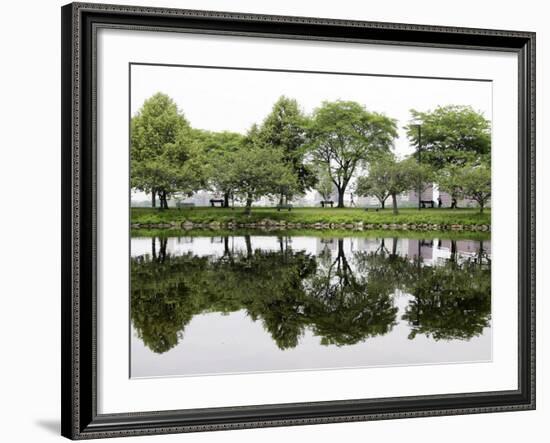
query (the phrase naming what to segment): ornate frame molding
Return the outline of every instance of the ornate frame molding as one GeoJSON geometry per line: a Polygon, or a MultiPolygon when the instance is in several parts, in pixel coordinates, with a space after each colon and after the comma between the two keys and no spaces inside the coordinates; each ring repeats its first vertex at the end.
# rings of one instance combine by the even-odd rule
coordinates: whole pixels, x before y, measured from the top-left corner
{"type": "Polygon", "coordinates": [[[528,32],[340,20],[308,17],[294,17],[82,3],[73,3],[62,7],[62,327],[62,435],[72,439],[80,439],[296,425],[524,410],[535,409],[535,34],[528,32]],[[198,32],[278,38],[308,39],[368,43],[508,51],[517,53],[519,61],[519,216],[519,356],[519,390],[510,391],[308,403],[113,414],[97,415],[95,276],[96,247],[95,230],[96,206],[95,121],[95,36],[97,27],[183,32],[198,32]]]}

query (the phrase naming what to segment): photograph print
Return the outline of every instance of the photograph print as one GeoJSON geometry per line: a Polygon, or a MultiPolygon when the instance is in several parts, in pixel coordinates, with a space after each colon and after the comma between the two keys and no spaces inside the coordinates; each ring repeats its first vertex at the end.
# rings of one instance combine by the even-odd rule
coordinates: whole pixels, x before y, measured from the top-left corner
{"type": "Polygon", "coordinates": [[[130,65],[130,318],[130,378],[140,378],[487,362],[492,361],[491,246],[491,148],[492,84],[491,80],[372,75],[368,73],[322,72],[134,63],[130,65]]]}

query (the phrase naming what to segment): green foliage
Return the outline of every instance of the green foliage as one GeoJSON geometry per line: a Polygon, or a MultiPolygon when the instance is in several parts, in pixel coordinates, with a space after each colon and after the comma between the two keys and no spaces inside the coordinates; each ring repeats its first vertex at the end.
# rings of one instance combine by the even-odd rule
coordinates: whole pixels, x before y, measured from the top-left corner
{"type": "Polygon", "coordinates": [[[358,178],[357,191],[359,195],[374,196],[378,198],[382,205],[388,196],[392,196],[393,210],[394,214],[398,214],[397,203],[397,196],[402,193],[412,189],[419,190],[423,190],[427,184],[430,184],[433,178],[433,174],[431,170],[428,166],[419,164],[413,157],[402,160],[396,160],[394,156],[390,155],[384,155],[371,162],[368,174],[368,176],[358,178]]]}
{"type": "Polygon", "coordinates": [[[394,304],[391,296],[394,288],[394,282],[376,279],[370,276],[370,268],[362,272],[354,272],[344,251],[343,238],[339,238],[338,243],[338,252],[336,258],[332,258],[330,254],[321,255],[317,260],[317,271],[307,282],[308,294],[312,302],[304,312],[317,319],[313,328],[315,334],[322,337],[321,344],[342,346],[358,343],[369,337],[387,334],[393,327],[398,309],[394,304]]]}
{"type": "Polygon", "coordinates": [[[379,173],[375,174],[370,174],[366,176],[359,176],[356,183],[356,193],[360,196],[376,197],[378,200],[382,209],[385,209],[385,203],[390,194],[389,193],[386,183],[386,178],[384,174],[379,173]]]}
{"type": "Polygon", "coordinates": [[[463,193],[462,180],[461,181],[462,170],[462,166],[458,166],[453,164],[450,164],[445,167],[441,169],[437,175],[437,179],[440,192],[441,191],[447,192],[451,197],[457,199],[461,197],[463,193]]]}
{"type": "Polygon", "coordinates": [[[174,101],[165,94],[157,93],[145,101],[141,109],[131,120],[131,146],[130,150],[131,164],[131,187],[146,192],[158,193],[161,199],[161,207],[167,207],[166,200],[180,185],[189,175],[184,171],[180,171],[180,167],[190,156],[189,145],[188,147],[190,127],[184,116],[178,109],[174,101]]]}
{"type": "Polygon", "coordinates": [[[248,216],[242,207],[229,210],[218,208],[199,207],[193,208],[172,209],[161,211],[151,208],[131,208],[131,222],[144,224],[167,223],[181,224],[187,220],[196,223],[208,223],[212,222],[227,223],[259,223],[266,220],[283,221],[289,223],[300,223],[304,225],[312,225],[316,223],[351,223],[362,222],[366,224],[385,224],[389,225],[393,223],[452,225],[491,225],[490,209],[480,213],[475,209],[424,209],[420,211],[410,208],[401,208],[398,215],[394,215],[392,210],[368,211],[358,208],[346,208],[337,210],[329,208],[295,208],[290,211],[278,211],[273,207],[258,207],[248,216]]]}
{"type": "Polygon", "coordinates": [[[482,333],[483,329],[489,325],[491,310],[491,276],[490,267],[484,266],[474,262],[467,262],[459,264],[451,260],[447,262],[442,266],[418,266],[410,270],[411,275],[410,282],[406,290],[414,296],[414,300],[409,304],[403,319],[408,321],[412,328],[409,338],[414,339],[417,334],[423,334],[436,340],[469,339],[482,333]]]}
{"type": "Polygon", "coordinates": [[[190,230],[183,229],[132,229],[131,238],[143,237],[156,238],[181,237],[219,237],[252,235],[258,237],[317,237],[324,240],[331,240],[348,237],[369,239],[376,238],[385,239],[390,238],[401,239],[399,238],[427,240],[441,239],[442,235],[448,240],[471,240],[480,241],[491,240],[490,232],[468,231],[450,231],[443,233],[439,231],[421,231],[381,229],[373,229],[351,232],[346,229],[316,229],[310,228],[281,228],[265,230],[256,228],[239,228],[235,229],[223,228],[218,229],[202,228],[194,228],[190,230]]]}
{"type": "Polygon", "coordinates": [[[491,173],[490,166],[484,163],[478,164],[467,164],[462,167],[450,166],[441,170],[439,176],[439,184],[440,188],[456,198],[468,198],[474,200],[478,203],[481,212],[483,212],[485,207],[491,196],[491,173]]]}
{"type": "Polygon", "coordinates": [[[345,252],[343,238],[336,239],[336,254],[331,254],[328,247],[315,257],[303,251],[295,251],[285,245],[285,238],[279,237],[280,251],[263,251],[252,247],[250,235],[245,234],[246,250],[234,252],[230,246],[230,236],[223,236],[223,254],[219,256],[171,255],[166,252],[167,238],[152,238],[152,253],[131,258],[131,318],[138,335],[153,352],[163,353],[176,346],[183,336],[187,325],[195,315],[210,312],[228,313],[243,310],[253,321],[260,321],[280,349],[294,349],[307,328],[319,337],[323,345],[350,345],[390,332],[396,323],[398,310],[394,302],[394,295],[398,289],[412,295],[402,319],[411,327],[410,340],[421,333],[436,340],[469,339],[480,334],[490,321],[491,294],[490,261],[474,259],[460,262],[453,259],[433,266],[424,265],[421,259],[396,254],[397,239],[393,238],[391,252],[383,240],[376,252],[345,252]]]}
{"type": "Polygon", "coordinates": [[[283,160],[283,151],[274,148],[266,150],[253,146],[246,147],[226,155],[227,162],[224,172],[221,172],[224,182],[229,184],[237,196],[246,201],[246,207],[248,213],[253,201],[265,196],[281,192],[287,195],[291,194],[298,188],[297,180],[291,169],[283,160]]]}
{"type": "Polygon", "coordinates": [[[281,96],[275,103],[270,114],[266,117],[256,135],[253,129],[252,136],[256,136],[255,140],[256,146],[280,150],[283,155],[283,161],[292,171],[296,178],[297,185],[294,190],[285,191],[283,188],[280,193],[288,198],[292,197],[291,191],[303,194],[314,185],[316,180],[315,175],[310,165],[306,164],[305,159],[307,152],[306,144],[307,136],[308,119],[300,109],[296,100],[281,96]]]}
{"type": "Polygon", "coordinates": [[[280,349],[295,348],[306,328],[311,328],[316,335],[321,336],[321,343],[341,346],[359,342],[370,336],[387,333],[394,324],[397,309],[391,300],[391,288],[388,283],[381,288],[369,283],[365,276],[357,280],[347,265],[342,264],[346,260],[342,249],[335,261],[329,260],[320,270],[314,257],[302,251],[285,250],[281,241],[281,252],[251,250],[250,237],[245,237],[249,247],[246,252],[231,252],[226,239],[223,257],[196,257],[191,254],[172,256],[163,253],[147,255],[134,258],[131,265],[132,277],[131,311],[133,324],[142,340],[153,352],[162,353],[177,345],[193,315],[205,312],[231,312],[244,309],[253,320],[260,321],[280,349]],[[333,269],[338,277],[338,283],[330,285],[333,269]]]}
{"type": "Polygon", "coordinates": [[[441,106],[430,112],[421,112],[414,109],[410,111],[412,116],[411,122],[405,128],[412,144],[418,148],[419,142],[419,131],[417,125],[421,124],[421,162],[429,163],[437,169],[453,164],[462,165],[468,162],[477,161],[490,162],[491,138],[490,123],[482,114],[475,111],[469,106],[448,105],[450,106],[441,106]]]}
{"type": "Polygon", "coordinates": [[[324,201],[328,201],[335,189],[334,184],[329,174],[326,171],[322,170],[318,174],[318,180],[315,188],[319,193],[322,197],[324,201]]]}
{"type": "Polygon", "coordinates": [[[436,175],[433,169],[430,165],[423,163],[419,163],[414,157],[410,157],[404,161],[405,165],[403,166],[407,169],[408,173],[409,190],[415,190],[419,195],[432,185],[436,175]]]}
{"type": "MultiPolygon", "coordinates": [[[[323,102],[310,118],[301,111],[296,100],[281,96],[261,125],[254,124],[246,135],[229,132],[212,132],[192,128],[171,98],[158,92],[146,101],[131,121],[131,188],[152,193],[154,207],[157,195],[162,209],[168,209],[167,199],[186,197],[203,188],[223,195],[226,207],[235,197],[245,202],[248,216],[253,201],[265,196],[277,197],[281,203],[314,187],[327,199],[335,188],[338,193],[338,207],[344,207],[344,194],[359,166],[369,170],[369,176],[358,178],[357,191],[360,195],[376,196],[383,208],[388,195],[392,197],[394,212],[397,216],[397,195],[411,189],[421,191],[434,180],[433,167],[437,168],[442,189],[454,196],[460,195],[477,201],[482,212],[490,197],[490,139],[489,122],[469,107],[447,106],[425,113],[411,110],[414,119],[422,124],[422,163],[410,158],[398,162],[390,152],[397,133],[395,120],[378,113],[368,111],[361,105],[352,101],[323,102]]],[[[418,143],[416,127],[412,124],[406,128],[412,143],[418,143]]]]}
{"type": "Polygon", "coordinates": [[[315,161],[327,171],[338,191],[339,196],[338,207],[343,207],[344,193],[357,167],[364,164],[382,154],[389,152],[397,135],[395,120],[380,114],[367,111],[362,105],[351,101],[338,101],[334,102],[325,102],[314,112],[310,128],[310,144],[315,161]]]}
{"type": "Polygon", "coordinates": [[[207,184],[205,187],[215,192],[223,194],[228,204],[229,197],[234,195],[235,190],[235,184],[232,178],[230,169],[232,160],[236,152],[243,148],[244,140],[244,136],[240,134],[228,131],[218,132],[202,131],[196,130],[196,140],[201,149],[203,166],[206,170],[207,184]]]}
{"type": "Polygon", "coordinates": [[[476,201],[480,208],[480,212],[483,212],[485,206],[491,196],[491,171],[489,166],[483,164],[473,166],[464,168],[461,175],[464,195],[476,201]]]}
{"type": "Polygon", "coordinates": [[[168,144],[174,143],[179,132],[183,129],[188,129],[189,125],[182,113],[178,109],[176,103],[164,93],[157,93],[146,100],[140,110],[131,120],[131,149],[132,159],[136,161],[143,161],[160,155],[165,151],[168,144]]]}

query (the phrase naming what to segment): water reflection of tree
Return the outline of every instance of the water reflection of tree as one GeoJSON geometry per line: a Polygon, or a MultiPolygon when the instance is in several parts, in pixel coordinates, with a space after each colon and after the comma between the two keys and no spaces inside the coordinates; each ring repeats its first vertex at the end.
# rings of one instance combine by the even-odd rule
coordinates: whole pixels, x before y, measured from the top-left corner
{"type": "MultiPolygon", "coordinates": [[[[321,336],[321,344],[349,345],[360,342],[371,336],[381,335],[390,331],[395,324],[397,309],[393,304],[391,295],[393,291],[393,285],[384,281],[368,278],[364,273],[353,271],[344,249],[344,241],[341,237],[339,240],[335,259],[326,247],[319,257],[317,271],[306,283],[309,302],[305,313],[312,321],[314,334],[321,336]]],[[[353,253],[351,257],[355,258],[358,253],[353,253]]]]}
{"type": "Polygon", "coordinates": [[[402,318],[408,321],[411,328],[409,338],[413,338],[418,334],[423,334],[436,340],[460,339],[465,340],[481,334],[484,328],[489,326],[491,311],[491,292],[490,269],[475,261],[466,261],[459,265],[455,260],[450,260],[439,266],[419,266],[416,271],[417,275],[409,278],[407,290],[414,297],[402,318]]]}
{"type": "Polygon", "coordinates": [[[490,266],[476,264],[477,260],[460,264],[452,260],[441,266],[428,266],[397,253],[397,238],[392,239],[391,249],[384,244],[374,252],[345,252],[343,239],[337,240],[337,249],[333,255],[328,246],[316,257],[301,251],[291,250],[288,238],[279,237],[279,251],[267,251],[253,247],[250,237],[245,235],[245,250],[235,252],[229,245],[230,236],[223,238],[223,252],[221,256],[198,257],[190,253],[179,256],[166,254],[166,240],[153,241],[151,255],[132,258],[132,320],[140,338],[153,352],[162,353],[174,347],[182,337],[186,326],[196,314],[211,312],[228,313],[244,309],[253,320],[260,320],[280,349],[295,348],[307,327],[320,337],[323,344],[346,345],[360,342],[369,337],[388,333],[396,323],[397,309],[394,304],[393,295],[397,288],[411,293],[413,297],[403,317],[412,328],[411,339],[420,333],[437,339],[448,338],[466,339],[481,333],[490,319],[490,266]]]}
{"type": "Polygon", "coordinates": [[[352,272],[343,248],[343,241],[339,241],[339,250],[334,263],[327,268],[312,255],[285,247],[278,251],[266,251],[252,248],[250,238],[245,238],[246,251],[232,252],[224,240],[224,251],[221,257],[195,257],[191,253],[180,256],[166,255],[161,262],[153,254],[132,259],[132,320],[140,338],[154,352],[165,352],[179,342],[187,325],[194,315],[207,312],[230,312],[244,309],[253,320],[260,320],[280,349],[294,348],[307,327],[321,337],[322,343],[342,345],[356,343],[367,337],[388,332],[395,322],[396,309],[391,300],[391,288],[374,281],[370,282],[352,272]]]}
{"type": "Polygon", "coordinates": [[[187,324],[200,308],[206,308],[206,300],[201,302],[200,297],[196,297],[192,289],[193,285],[193,275],[199,275],[208,271],[208,258],[200,258],[189,254],[179,257],[177,263],[173,261],[171,256],[162,255],[163,260],[159,260],[153,245],[154,253],[150,256],[142,256],[131,259],[131,309],[132,319],[139,336],[148,347],[155,352],[160,353],[167,351],[176,345],[181,337],[183,325],[187,324]],[[185,278],[181,278],[179,272],[182,268],[187,271],[185,278]]]}

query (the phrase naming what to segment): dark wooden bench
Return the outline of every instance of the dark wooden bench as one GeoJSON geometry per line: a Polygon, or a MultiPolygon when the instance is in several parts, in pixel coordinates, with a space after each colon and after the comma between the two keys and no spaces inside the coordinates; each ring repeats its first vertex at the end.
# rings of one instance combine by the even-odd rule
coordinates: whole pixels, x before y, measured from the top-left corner
{"type": "Polygon", "coordinates": [[[430,205],[431,208],[434,208],[434,201],[432,200],[421,200],[420,203],[422,208],[426,208],[426,205],[430,205]]]}
{"type": "Polygon", "coordinates": [[[332,201],[320,201],[321,205],[323,208],[329,205],[330,205],[332,209],[334,202],[332,201]]]}
{"type": "Polygon", "coordinates": [[[224,200],[222,199],[210,199],[210,203],[212,207],[216,207],[215,206],[218,202],[220,205],[220,207],[224,207],[224,200]]]}
{"type": "Polygon", "coordinates": [[[291,204],[284,204],[282,205],[277,205],[277,211],[280,211],[282,209],[286,209],[291,212],[292,206],[291,204]]]}

